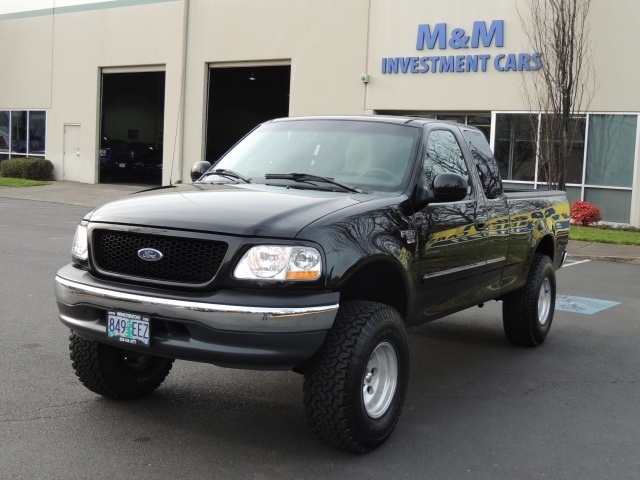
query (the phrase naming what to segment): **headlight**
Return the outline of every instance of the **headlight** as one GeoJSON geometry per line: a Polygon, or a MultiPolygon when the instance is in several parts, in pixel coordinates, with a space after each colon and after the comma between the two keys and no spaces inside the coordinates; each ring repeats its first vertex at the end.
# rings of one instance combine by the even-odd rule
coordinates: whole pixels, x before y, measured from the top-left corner
{"type": "Polygon", "coordinates": [[[86,226],[79,225],[76,230],[75,236],[73,241],[72,250],[72,256],[80,260],[86,261],[88,258],[88,249],[87,234],[87,230],[86,226]]]}
{"type": "Polygon", "coordinates": [[[234,271],[234,277],[240,279],[289,280],[301,281],[316,280],[321,276],[321,256],[317,249],[309,247],[264,245],[251,248],[242,258],[234,271]]]}

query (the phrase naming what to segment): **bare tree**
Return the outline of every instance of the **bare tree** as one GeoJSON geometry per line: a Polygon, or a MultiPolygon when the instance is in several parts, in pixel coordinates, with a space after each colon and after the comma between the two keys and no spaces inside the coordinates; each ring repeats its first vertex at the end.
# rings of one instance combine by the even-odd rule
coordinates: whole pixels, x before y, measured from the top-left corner
{"type": "Polygon", "coordinates": [[[523,76],[524,97],[530,112],[543,112],[542,119],[539,126],[535,115],[531,127],[538,130],[539,134],[534,133],[539,161],[539,175],[547,184],[549,188],[565,189],[567,167],[572,150],[572,142],[580,123],[576,118],[579,113],[587,111],[596,89],[595,82],[595,72],[592,61],[592,45],[589,39],[589,17],[592,0],[526,0],[528,12],[518,11],[523,29],[534,52],[542,54],[542,68],[523,76]]]}

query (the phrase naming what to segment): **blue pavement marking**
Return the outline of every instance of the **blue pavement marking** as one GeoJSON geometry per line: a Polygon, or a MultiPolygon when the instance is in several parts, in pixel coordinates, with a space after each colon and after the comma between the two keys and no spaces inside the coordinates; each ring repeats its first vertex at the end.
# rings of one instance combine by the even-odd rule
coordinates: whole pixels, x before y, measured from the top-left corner
{"type": "Polygon", "coordinates": [[[557,310],[590,315],[604,310],[620,304],[620,302],[616,302],[604,300],[562,295],[557,295],[555,309],[557,310]]]}

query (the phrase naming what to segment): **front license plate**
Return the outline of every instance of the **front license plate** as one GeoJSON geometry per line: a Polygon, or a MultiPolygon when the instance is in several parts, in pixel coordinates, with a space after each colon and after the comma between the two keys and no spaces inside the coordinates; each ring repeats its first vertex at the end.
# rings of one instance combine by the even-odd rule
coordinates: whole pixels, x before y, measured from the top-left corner
{"type": "Polygon", "coordinates": [[[119,166],[119,168],[125,168],[126,166],[126,164],[124,163],[120,163],[119,166]]]}
{"type": "Polygon", "coordinates": [[[133,345],[150,346],[150,321],[149,317],[127,312],[113,311],[107,311],[107,334],[109,338],[113,338],[121,342],[133,345]]]}

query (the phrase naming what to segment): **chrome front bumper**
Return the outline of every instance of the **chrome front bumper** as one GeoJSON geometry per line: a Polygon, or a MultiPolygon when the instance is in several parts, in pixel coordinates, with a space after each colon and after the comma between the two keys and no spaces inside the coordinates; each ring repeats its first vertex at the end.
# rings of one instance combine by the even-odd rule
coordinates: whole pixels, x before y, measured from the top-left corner
{"type": "MultiPolygon", "coordinates": [[[[105,310],[127,310],[165,318],[198,323],[209,328],[224,331],[262,333],[295,333],[327,330],[331,328],[339,307],[339,303],[295,307],[281,306],[255,306],[250,304],[256,298],[248,294],[244,298],[248,305],[235,305],[212,303],[203,299],[193,300],[156,296],[147,293],[124,291],[119,284],[117,288],[101,285],[87,273],[71,267],[65,267],[59,271],[55,279],[55,294],[59,302],[68,306],[85,305],[105,310]],[[71,276],[83,276],[83,281],[67,278],[71,276]]],[[[81,322],[83,319],[64,318],[61,313],[61,320],[72,328],[74,323],[81,322]]],[[[308,300],[315,298],[309,295],[308,300]]]]}
{"type": "Polygon", "coordinates": [[[269,370],[288,370],[310,359],[324,342],[327,332],[333,324],[338,309],[339,293],[333,292],[303,294],[224,291],[214,292],[176,292],[133,285],[110,282],[95,278],[87,272],[69,265],[60,269],[55,279],[55,293],[57,298],[60,320],[76,334],[84,338],[116,347],[165,357],[211,363],[227,367],[269,370]],[[148,315],[151,319],[150,346],[125,345],[109,338],[106,333],[106,319],[108,310],[115,310],[148,315]]]}

